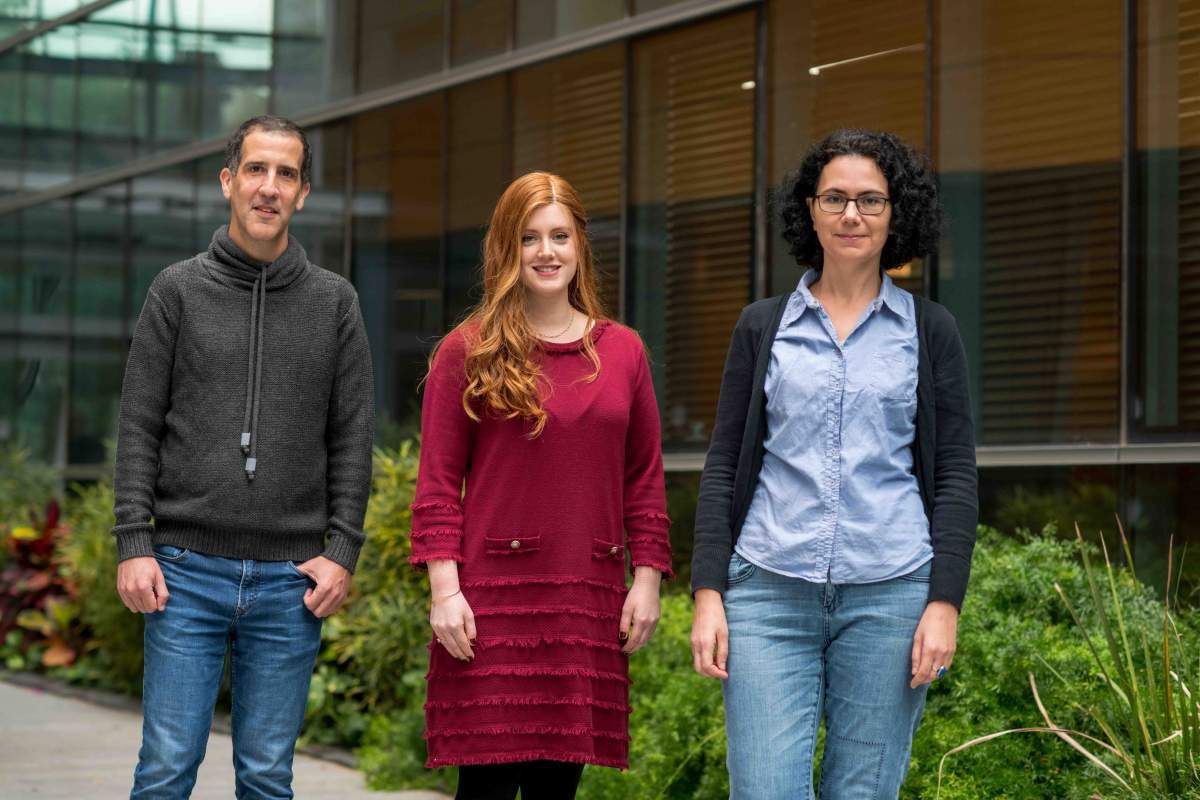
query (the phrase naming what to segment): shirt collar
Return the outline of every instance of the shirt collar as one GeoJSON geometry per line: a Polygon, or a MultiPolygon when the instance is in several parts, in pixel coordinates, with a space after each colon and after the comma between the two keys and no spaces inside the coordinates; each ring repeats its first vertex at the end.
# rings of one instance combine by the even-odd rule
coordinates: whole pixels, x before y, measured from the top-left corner
{"type": "MultiPolygon", "coordinates": [[[[789,299],[779,327],[783,328],[800,318],[806,309],[817,310],[820,306],[810,289],[811,285],[816,282],[821,274],[816,270],[810,267],[802,276],[796,289],[789,299]]],[[[879,295],[871,302],[871,311],[877,311],[885,304],[891,311],[906,320],[910,320],[910,313],[903,292],[885,272],[882,277],[879,295]]]]}

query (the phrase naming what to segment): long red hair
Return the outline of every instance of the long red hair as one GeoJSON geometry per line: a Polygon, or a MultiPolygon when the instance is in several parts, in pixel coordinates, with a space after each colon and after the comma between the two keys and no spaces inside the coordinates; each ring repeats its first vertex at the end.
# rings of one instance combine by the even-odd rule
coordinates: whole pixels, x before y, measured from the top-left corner
{"type": "MultiPolygon", "coordinates": [[[[501,196],[493,212],[483,244],[483,298],[454,329],[463,333],[466,344],[465,370],[466,384],[461,400],[469,417],[479,422],[481,410],[508,419],[520,417],[531,422],[530,438],[540,435],[548,419],[543,403],[540,365],[540,341],[526,317],[526,288],[521,276],[522,237],[531,216],[538,208],[557,203],[569,214],[575,227],[576,271],[568,287],[569,304],[593,321],[606,318],[596,286],[594,261],[588,237],[586,212],[574,188],[564,178],[547,172],[532,172],[515,179],[501,196]]],[[[595,380],[601,367],[589,330],[583,338],[583,351],[594,369],[584,380],[595,380]]]]}

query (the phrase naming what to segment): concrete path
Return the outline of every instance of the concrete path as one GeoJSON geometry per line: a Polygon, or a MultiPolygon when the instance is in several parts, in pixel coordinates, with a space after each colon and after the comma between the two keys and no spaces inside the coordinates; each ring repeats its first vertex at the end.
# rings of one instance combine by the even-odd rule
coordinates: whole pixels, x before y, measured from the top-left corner
{"type": "MultiPolygon", "coordinates": [[[[131,710],[106,707],[0,681],[0,799],[9,800],[32,798],[62,800],[101,800],[127,798],[140,742],[141,715],[131,710]]],[[[299,800],[447,800],[443,794],[421,791],[399,792],[368,792],[360,772],[342,765],[297,753],[294,765],[294,791],[299,800]]],[[[230,736],[213,732],[192,798],[199,800],[227,800],[235,795],[230,736]]]]}

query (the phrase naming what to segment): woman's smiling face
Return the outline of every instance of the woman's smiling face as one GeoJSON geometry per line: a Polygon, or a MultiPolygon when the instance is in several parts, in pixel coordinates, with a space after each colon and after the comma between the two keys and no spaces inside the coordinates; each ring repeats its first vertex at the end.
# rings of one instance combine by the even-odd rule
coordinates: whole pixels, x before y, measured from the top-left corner
{"type": "Polygon", "coordinates": [[[529,292],[542,297],[548,297],[566,293],[575,275],[578,261],[576,245],[577,233],[572,219],[566,210],[556,202],[537,208],[531,215],[521,236],[521,271],[522,281],[529,292]]]}

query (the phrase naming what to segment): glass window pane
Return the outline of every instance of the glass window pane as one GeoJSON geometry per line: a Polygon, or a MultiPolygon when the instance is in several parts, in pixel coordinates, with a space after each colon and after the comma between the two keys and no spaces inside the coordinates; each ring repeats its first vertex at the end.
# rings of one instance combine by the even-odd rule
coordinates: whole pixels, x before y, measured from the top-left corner
{"type": "Polygon", "coordinates": [[[0,196],[14,193],[19,189],[22,176],[23,159],[22,154],[22,115],[21,94],[23,55],[15,49],[0,55],[0,196]]]}
{"type": "Polygon", "coordinates": [[[353,275],[372,348],[377,404],[380,414],[378,436],[387,445],[419,429],[418,383],[424,375],[429,347],[450,326],[444,312],[443,240],[444,172],[443,156],[445,97],[438,94],[357,116],[354,124],[353,275]]]}
{"type": "Polygon", "coordinates": [[[618,44],[535,66],[513,74],[514,176],[541,169],[556,173],[570,181],[582,198],[589,215],[589,231],[593,253],[597,263],[600,292],[607,312],[615,316],[619,311],[620,213],[622,163],[622,124],[624,69],[624,48],[618,44]]]}
{"type": "Polygon", "coordinates": [[[224,166],[224,153],[210,156],[194,162],[196,190],[196,224],[195,237],[199,250],[207,250],[215,231],[220,227],[229,223],[231,215],[229,203],[222,194],[219,175],[224,166]]]}
{"type": "Polygon", "coordinates": [[[1029,2],[943,5],[939,26],[938,80],[940,117],[937,159],[949,226],[939,263],[938,296],[955,313],[968,350],[980,443],[989,445],[1114,441],[1118,435],[1120,326],[1119,304],[1122,14],[1119,6],[1101,0],[1068,8],[1029,2]]]}
{"type": "Polygon", "coordinates": [[[16,426],[18,440],[31,449],[34,458],[50,464],[63,465],[65,458],[65,409],[67,382],[68,291],[71,254],[71,211],[67,202],[61,201],[25,210],[21,214],[20,276],[16,395],[16,426]]]}
{"type": "MultiPolygon", "coordinates": [[[[921,151],[926,147],[926,2],[922,0],[864,0],[856,5],[855,15],[847,16],[843,6],[813,0],[778,2],[769,4],[769,102],[770,111],[769,174],[772,185],[778,185],[813,143],[838,127],[857,127],[894,132],[921,151]]],[[[770,294],[792,291],[801,274],[780,234],[778,215],[771,215],[770,294]]],[[[919,260],[888,273],[903,287],[919,294],[923,288],[923,264],[919,260]]]]}
{"type": "Polygon", "coordinates": [[[481,247],[486,226],[496,202],[511,178],[510,146],[503,121],[507,119],[507,76],[499,76],[456,88],[448,93],[449,117],[449,143],[447,233],[447,320],[454,320],[479,299],[481,247]]]}
{"type": "Polygon", "coordinates": [[[194,4],[200,7],[200,17],[199,26],[208,31],[233,31],[241,33],[267,35],[273,31],[273,15],[276,6],[287,3],[264,2],[245,2],[245,0],[203,0],[203,2],[194,4]]]}
{"type": "Polygon", "coordinates": [[[634,42],[631,109],[632,142],[629,223],[629,321],[643,336],[653,356],[657,395],[662,409],[664,445],[702,449],[709,439],[730,332],[741,308],[751,299],[754,93],[741,87],[755,75],[755,13],[746,12],[634,42]]]}
{"type": "Polygon", "coordinates": [[[269,109],[272,41],[270,35],[233,33],[205,34],[201,40],[203,71],[202,108],[202,133],[205,137],[228,135],[248,118],[266,113],[269,109]]]}
{"type": "Polygon", "coordinates": [[[349,274],[344,263],[345,223],[345,191],[346,128],[341,123],[306,130],[313,158],[310,192],[304,203],[304,207],[292,216],[288,231],[304,248],[310,261],[326,269],[341,274],[349,274]]]}
{"type": "Polygon", "coordinates": [[[1139,440],[1200,438],[1200,351],[1189,345],[1200,331],[1200,114],[1200,76],[1194,68],[1200,49],[1190,10],[1182,3],[1148,0],[1140,4],[1142,18],[1139,23],[1138,147],[1141,200],[1135,241],[1140,243],[1138,279],[1137,347],[1132,361],[1136,377],[1132,433],[1139,440]]]}
{"type": "MultiPolygon", "coordinates": [[[[10,442],[15,436],[15,407],[17,384],[17,362],[18,316],[20,296],[20,259],[10,257],[0,259],[0,443],[10,442]]],[[[19,253],[20,213],[0,216],[0,247],[4,253],[19,253]]]]}
{"type": "Polygon", "coordinates": [[[353,39],[355,23],[355,4],[331,0],[294,0],[277,4],[276,25],[273,56],[273,112],[286,116],[322,103],[348,96],[353,92],[353,39]]]}
{"type": "MultiPolygon", "coordinates": [[[[145,77],[135,89],[135,100],[142,109],[138,113],[144,120],[146,149],[158,151],[194,141],[200,134],[202,109],[201,96],[201,54],[200,35],[196,31],[173,27],[164,16],[165,3],[147,6],[147,58],[144,67],[145,77]],[[158,12],[151,18],[148,12],[151,7],[158,12]]],[[[169,4],[173,10],[177,4],[169,4]]]]}
{"type": "Polygon", "coordinates": [[[575,0],[517,0],[516,40],[518,48],[589,29],[596,26],[620,20],[625,16],[625,0],[590,0],[586,3],[575,0]]]}
{"type": "Polygon", "coordinates": [[[126,266],[130,251],[127,239],[128,187],[123,183],[79,196],[75,203],[76,266],[72,289],[72,325],[67,460],[72,465],[102,464],[106,459],[106,443],[115,438],[125,355],[125,344],[130,332],[125,323],[126,266]]]}
{"type": "Polygon", "coordinates": [[[1160,597],[1166,584],[1167,555],[1173,538],[1175,551],[1173,569],[1183,571],[1178,597],[1192,605],[1200,600],[1200,560],[1195,557],[1196,546],[1200,541],[1200,464],[1156,464],[1125,467],[1128,497],[1123,512],[1123,521],[1132,541],[1133,556],[1138,576],[1155,587],[1160,597]]]}
{"type": "Polygon", "coordinates": [[[7,36],[35,26],[44,21],[51,20],[75,10],[85,0],[6,0],[0,4],[0,36],[7,36]]]}
{"type": "Polygon", "coordinates": [[[633,0],[633,10],[635,14],[644,13],[661,9],[681,2],[684,0],[633,0]]]}
{"type": "Polygon", "coordinates": [[[78,38],[77,26],[69,25],[52,31],[21,47],[24,75],[22,120],[24,131],[24,175],[23,188],[35,190],[65,181],[74,173],[74,129],[76,122],[76,61],[78,38]]]}
{"type": "MultiPolygon", "coordinates": [[[[83,173],[127,162],[133,155],[133,140],[144,136],[144,117],[139,118],[135,111],[134,78],[140,58],[144,53],[146,36],[143,31],[126,24],[96,23],[88,21],[79,25],[80,76],[79,103],[79,171],[83,173]]],[[[132,8],[133,3],[121,3],[116,5],[132,8]]]]}
{"type": "Polygon", "coordinates": [[[444,0],[408,0],[400,4],[390,0],[359,0],[360,23],[358,29],[358,56],[359,92],[369,91],[435,72],[442,68],[445,19],[444,0]]]}
{"type": "Polygon", "coordinates": [[[451,57],[452,63],[459,64],[501,54],[508,50],[513,27],[512,10],[512,0],[452,0],[452,36],[451,57]]]}
{"type": "Polygon", "coordinates": [[[126,312],[131,332],[142,309],[148,288],[155,276],[169,265],[192,256],[208,243],[211,231],[201,240],[196,233],[195,208],[195,164],[188,163],[139,176],[133,180],[131,195],[131,243],[132,265],[130,276],[130,299],[126,312]]]}
{"type": "Polygon", "coordinates": [[[1053,524],[1062,536],[1074,537],[1075,523],[1091,538],[1100,530],[1113,534],[1113,513],[1118,510],[1119,484],[1118,467],[1100,465],[1076,467],[985,467],[980,469],[980,523],[997,529],[1006,534],[1013,534],[1024,528],[1037,533],[1047,525],[1053,524]]]}

